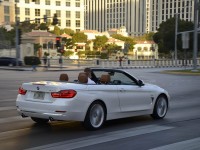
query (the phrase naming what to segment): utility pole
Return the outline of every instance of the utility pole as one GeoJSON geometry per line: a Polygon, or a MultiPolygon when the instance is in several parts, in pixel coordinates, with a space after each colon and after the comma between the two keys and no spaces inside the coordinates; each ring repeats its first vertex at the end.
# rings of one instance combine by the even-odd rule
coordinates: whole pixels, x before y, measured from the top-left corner
{"type": "Polygon", "coordinates": [[[16,34],[16,38],[15,36],[16,40],[15,44],[16,50],[16,66],[19,66],[20,50],[19,43],[19,22],[17,16],[17,12],[18,14],[17,9],[17,2],[15,2],[15,28],[16,32],[15,30],[16,34]]]}
{"type": "Polygon", "coordinates": [[[174,50],[175,54],[175,66],[177,66],[177,40],[178,26],[178,14],[176,14],[175,17],[175,52],[174,50]]]}
{"type": "Polygon", "coordinates": [[[198,21],[198,14],[197,16],[198,12],[199,4],[198,0],[194,0],[194,36],[193,51],[193,70],[197,70],[197,47],[198,49],[197,44],[198,36],[197,29],[198,23],[197,25],[198,21]]]}

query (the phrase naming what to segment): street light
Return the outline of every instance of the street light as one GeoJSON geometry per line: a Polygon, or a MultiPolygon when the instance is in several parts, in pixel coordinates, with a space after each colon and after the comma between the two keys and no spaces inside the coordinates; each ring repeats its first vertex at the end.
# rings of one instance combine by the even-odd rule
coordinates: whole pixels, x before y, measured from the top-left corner
{"type": "Polygon", "coordinates": [[[194,36],[193,51],[193,69],[196,70],[197,68],[197,47],[198,49],[197,45],[197,41],[198,37],[197,29],[198,23],[197,25],[198,21],[198,14],[197,16],[199,7],[199,2],[196,0],[194,0],[194,36]]]}

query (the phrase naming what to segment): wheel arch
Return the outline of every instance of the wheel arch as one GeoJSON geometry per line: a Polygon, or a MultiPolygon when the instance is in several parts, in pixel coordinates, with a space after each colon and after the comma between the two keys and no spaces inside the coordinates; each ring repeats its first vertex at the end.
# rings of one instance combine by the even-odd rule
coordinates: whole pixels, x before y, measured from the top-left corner
{"type": "MultiPolygon", "coordinates": [[[[106,116],[105,121],[107,118],[107,107],[104,101],[100,99],[95,99],[97,100],[92,101],[87,110],[88,113],[88,111],[92,104],[98,102],[102,104],[105,110],[105,118],[106,116]]],[[[85,117],[86,117],[87,113],[86,113],[85,117]]]]}
{"type": "Polygon", "coordinates": [[[162,93],[158,95],[154,104],[154,107],[157,101],[160,96],[164,96],[166,98],[167,102],[167,106],[169,109],[169,98],[166,93],[162,93]]]}

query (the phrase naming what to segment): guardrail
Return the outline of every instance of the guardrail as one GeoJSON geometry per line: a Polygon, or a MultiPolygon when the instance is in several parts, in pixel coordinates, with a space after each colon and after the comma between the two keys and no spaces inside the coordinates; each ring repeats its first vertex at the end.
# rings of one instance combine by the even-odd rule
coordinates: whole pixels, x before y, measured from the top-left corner
{"type": "MultiPolygon", "coordinates": [[[[90,60],[86,59],[62,59],[62,61],[59,59],[49,59],[50,66],[71,66],[84,67],[88,66],[93,67],[101,67],[105,68],[116,67],[133,67],[138,68],[142,67],[144,68],[163,67],[189,67],[193,66],[193,60],[177,60],[177,65],[175,61],[176,60],[163,60],[159,59],[151,60],[122,60],[121,62],[117,60],[113,60],[97,59],[90,60]]],[[[197,59],[197,65],[200,66],[200,59],[197,59]]],[[[45,65],[43,61],[41,59],[42,65],[45,65]]]]}

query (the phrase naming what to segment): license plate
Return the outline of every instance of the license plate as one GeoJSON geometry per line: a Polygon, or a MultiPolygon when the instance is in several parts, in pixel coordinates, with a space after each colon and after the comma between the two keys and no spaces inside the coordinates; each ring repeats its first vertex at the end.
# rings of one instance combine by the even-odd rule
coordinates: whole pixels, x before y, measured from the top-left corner
{"type": "Polygon", "coordinates": [[[35,92],[33,98],[36,99],[44,100],[44,97],[45,93],[43,92],[35,92]]]}

